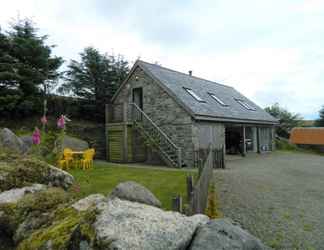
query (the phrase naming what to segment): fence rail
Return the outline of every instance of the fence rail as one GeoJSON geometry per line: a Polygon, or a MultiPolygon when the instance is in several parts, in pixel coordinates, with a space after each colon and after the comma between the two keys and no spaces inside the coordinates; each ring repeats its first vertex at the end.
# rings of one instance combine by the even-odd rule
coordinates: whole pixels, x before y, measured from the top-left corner
{"type": "Polygon", "coordinates": [[[204,162],[202,169],[200,171],[199,178],[194,187],[189,199],[190,213],[193,214],[201,213],[204,214],[207,206],[208,195],[208,192],[210,181],[213,176],[213,167],[214,165],[213,160],[214,156],[213,152],[210,147],[210,149],[207,158],[204,162]]]}
{"type": "Polygon", "coordinates": [[[225,153],[223,144],[220,148],[213,149],[201,149],[194,151],[194,167],[199,169],[203,167],[203,164],[204,162],[207,158],[210,151],[211,150],[213,155],[213,168],[225,168],[225,159],[224,155],[225,153]]]}

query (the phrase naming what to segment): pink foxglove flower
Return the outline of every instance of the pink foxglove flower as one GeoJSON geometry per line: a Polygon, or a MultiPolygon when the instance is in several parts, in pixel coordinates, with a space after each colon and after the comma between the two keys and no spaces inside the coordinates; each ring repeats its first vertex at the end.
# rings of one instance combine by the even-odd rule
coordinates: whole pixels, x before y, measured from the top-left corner
{"type": "Polygon", "coordinates": [[[33,144],[38,145],[39,145],[41,141],[41,137],[40,130],[36,127],[32,135],[32,140],[33,144]]]}
{"type": "Polygon", "coordinates": [[[42,116],[41,119],[41,123],[44,125],[46,125],[48,121],[46,116],[42,116]]]}
{"type": "Polygon", "coordinates": [[[65,119],[64,115],[61,115],[57,121],[57,124],[58,128],[64,129],[65,127],[65,119]]]}

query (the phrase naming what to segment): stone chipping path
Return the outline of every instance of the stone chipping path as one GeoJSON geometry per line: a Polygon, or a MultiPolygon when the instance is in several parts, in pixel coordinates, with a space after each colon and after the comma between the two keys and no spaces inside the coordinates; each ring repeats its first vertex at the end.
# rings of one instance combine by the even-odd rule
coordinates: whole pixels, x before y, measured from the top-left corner
{"type": "Polygon", "coordinates": [[[227,170],[214,170],[215,181],[220,203],[220,208],[224,215],[231,218],[260,239],[269,246],[275,249],[289,249],[316,250],[324,249],[324,156],[303,153],[283,152],[278,151],[269,154],[259,155],[254,154],[240,159],[233,159],[227,162],[227,170]]]}

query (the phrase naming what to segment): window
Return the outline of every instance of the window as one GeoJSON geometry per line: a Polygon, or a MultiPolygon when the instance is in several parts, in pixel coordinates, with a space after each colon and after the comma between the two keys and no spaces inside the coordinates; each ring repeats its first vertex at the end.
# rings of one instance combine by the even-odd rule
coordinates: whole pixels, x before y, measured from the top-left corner
{"type": "Polygon", "coordinates": [[[196,94],[192,89],[183,87],[191,96],[199,102],[206,102],[196,94]]]}
{"type": "Polygon", "coordinates": [[[219,98],[214,94],[212,93],[208,93],[209,95],[221,105],[224,106],[229,106],[226,104],[219,98]]]}
{"type": "Polygon", "coordinates": [[[255,111],[256,111],[256,108],[255,108],[251,106],[245,101],[241,99],[235,99],[239,104],[248,110],[255,111]]]}

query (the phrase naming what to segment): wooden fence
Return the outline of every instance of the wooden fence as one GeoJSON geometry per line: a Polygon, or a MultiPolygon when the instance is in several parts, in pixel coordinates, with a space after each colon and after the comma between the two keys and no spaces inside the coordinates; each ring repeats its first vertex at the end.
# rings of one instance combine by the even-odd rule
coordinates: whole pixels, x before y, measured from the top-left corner
{"type": "Polygon", "coordinates": [[[213,157],[213,168],[225,168],[224,146],[223,146],[218,149],[201,149],[194,151],[194,167],[199,169],[203,167],[204,162],[207,158],[208,155],[210,151],[212,151],[213,157]]]}
{"type": "Polygon", "coordinates": [[[194,180],[193,175],[187,176],[187,203],[184,207],[182,204],[182,200],[181,196],[174,197],[172,200],[172,209],[179,212],[183,212],[187,214],[187,215],[191,215],[200,213],[204,214],[207,206],[209,190],[209,186],[211,181],[213,177],[213,169],[215,166],[215,164],[223,165],[223,148],[217,150],[213,150],[209,147],[208,151],[204,151],[203,154],[200,154],[201,157],[197,160],[198,176],[196,181],[194,184],[194,180]],[[206,156],[203,160],[202,155],[206,156]],[[185,211],[182,210],[186,207],[185,211]]]}
{"type": "Polygon", "coordinates": [[[208,197],[208,193],[210,181],[213,177],[214,157],[215,154],[213,150],[210,149],[207,157],[203,163],[203,165],[199,167],[199,172],[198,179],[194,187],[191,190],[192,182],[192,177],[187,178],[187,187],[189,206],[189,214],[195,214],[200,213],[204,214],[206,209],[208,197]]]}

